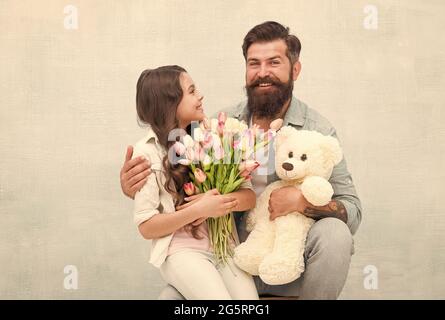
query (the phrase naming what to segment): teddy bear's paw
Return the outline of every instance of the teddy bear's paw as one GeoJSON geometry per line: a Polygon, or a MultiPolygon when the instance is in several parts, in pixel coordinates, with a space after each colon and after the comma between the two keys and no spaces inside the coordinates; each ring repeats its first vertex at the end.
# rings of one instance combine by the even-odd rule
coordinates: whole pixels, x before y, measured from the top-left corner
{"type": "Polygon", "coordinates": [[[304,270],[304,264],[296,262],[290,261],[288,257],[281,257],[275,254],[271,254],[266,256],[262,263],[260,264],[259,269],[259,275],[263,282],[270,285],[280,285],[284,284],[289,283],[299,278],[301,274],[304,270]]]}
{"type": "Polygon", "coordinates": [[[252,275],[258,275],[259,273],[258,268],[264,257],[268,253],[256,250],[250,246],[245,243],[243,243],[236,247],[234,251],[234,255],[233,259],[236,265],[243,270],[252,275]]]}
{"type": "Polygon", "coordinates": [[[333,189],[331,184],[325,179],[321,177],[315,176],[307,177],[301,186],[302,193],[307,200],[313,205],[318,206],[323,206],[328,204],[332,197],[333,193],[333,189]]]}

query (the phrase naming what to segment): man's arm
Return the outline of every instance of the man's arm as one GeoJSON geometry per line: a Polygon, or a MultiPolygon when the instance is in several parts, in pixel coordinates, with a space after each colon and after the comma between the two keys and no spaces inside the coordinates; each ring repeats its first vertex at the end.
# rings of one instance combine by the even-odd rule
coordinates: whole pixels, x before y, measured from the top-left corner
{"type": "Polygon", "coordinates": [[[311,219],[318,220],[323,218],[332,217],[337,218],[341,220],[346,224],[348,220],[347,212],[345,207],[341,201],[337,200],[331,200],[329,204],[325,206],[319,207],[314,206],[310,205],[304,210],[304,214],[308,217],[313,218],[311,219]]]}
{"type": "MultiPolygon", "coordinates": [[[[340,163],[335,166],[329,180],[333,188],[334,192],[332,199],[343,205],[347,215],[347,224],[352,234],[355,234],[361,222],[362,214],[361,202],[356,191],[351,174],[348,170],[345,157],[344,156],[340,163]]],[[[338,139],[335,128],[331,127],[328,133],[335,138],[338,139]]]]}
{"type": "MultiPolygon", "coordinates": [[[[277,217],[296,211],[303,213],[307,216],[318,220],[327,217],[332,217],[337,218],[345,222],[349,228],[352,234],[355,234],[361,221],[361,203],[357,195],[350,173],[348,172],[345,159],[343,159],[339,164],[335,166],[329,180],[334,190],[334,194],[330,203],[326,206],[318,207],[311,205],[304,197],[302,193],[298,188],[291,186],[281,188],[273,191],[270,198],[269,203],[270,219],[273,220],[277,217]]],[[[335,129],[332,128],[329,134],[336,138],[335,129]]],[[[321,133],[328,134],[326,131],[321,133]]]]}
{"type": "Polygon", "coordinates": [[[351,175],[347,168],[346,161],[344,158],[334,169],[330,179],[329,180],[334,190],[334,194],[332,199],[338,203],[340,203],[345,210],[347,215],[347,220],[346,222],[352,234],[355,234],[361,222],[362,214],[361,202],[357,194],[351,175]]]}
{"type": "Polygon", "coordinates": [[[141,190],[151,172],[151,166],[150,161],[143,157],[136,157],[132,160],[133,151],[133,147],[128,145],[125,160],[120,172],[120,178],[121,188],[124,194],[133,200],[137,191],[141,190]]]}
{"type": "MultiPolygon", "coordinates": [[[[348,170],[345,157],[334,168],[329,181],[333,187],[334,193],[332,199],[337,201],[337,208],[340,208],[339,203],[343,205],[346,211],[347,217],[347,224],[352,234],[355,234],[360,224],[362,216],[362,212],[361,203],[356,191],[351,174],[348,170]]],[[[334,127],[328,120],[313,110],[312,110],[309,118],[313,119],[307,123],[307,129],[311,130],[315,130],[325,135],[329,135],[340,141],[337,135],[336,129],[334,127]]],[[[335,210],[325,209],[335,214],[335,210]]]]}
{"type": "Polygon", "coordinates": [[[348,214],[344,205],[340,200],[334,199],[324,206],[314,206],[307,201],[300,189],[294,186],[287,186],[273,191],[269,200],[270,219],[273,220],[278,217],[293,212],[297,211],[302,213],[308,217],[318,220],[329,217],[337,218],[346,223],[348,222],[348,214]]]}

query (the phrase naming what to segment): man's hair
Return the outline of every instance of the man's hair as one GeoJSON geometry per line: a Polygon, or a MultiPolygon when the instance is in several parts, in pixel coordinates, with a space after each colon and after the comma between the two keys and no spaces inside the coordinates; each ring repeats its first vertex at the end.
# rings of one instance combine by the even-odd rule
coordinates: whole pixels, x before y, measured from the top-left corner
{"type": "Polygon", "coordinates": [[[253,43],[264,42],[268,42],[280,39],[284,40],[287,46],[286,55],[289,59],[292,65],[297,62],[300,54],[301,48],[301,44],[299,39],[295,35],[289,34],[289,28],[284,26],[277,22],[271,21],[267,21],[252,28],[246,35],[243,42],[242,48],[244,57],[247,61],[247,53],[248,49],[253,43]]]}

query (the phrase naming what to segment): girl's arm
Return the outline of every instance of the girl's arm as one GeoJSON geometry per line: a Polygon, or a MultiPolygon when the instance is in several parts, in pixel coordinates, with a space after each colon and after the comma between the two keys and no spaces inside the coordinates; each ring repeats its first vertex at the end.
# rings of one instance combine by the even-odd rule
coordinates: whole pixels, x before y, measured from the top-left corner
{"type": "MultiPolygon", "coordinates": [[[[246,211],[254,208],[256,204],[256,194],[252,189],[248,188],[242,188],[237,191],[223,195],[221,196],[236,199],[237,205],[231,211],[246,211]]],[[[199,194],[191,196],[185,198],[186,203],[176,207],[177,210],[180,210],[188,208],[199,201],[204,194],[199,194]]],[[[199,222],[202,222],[200,218],[199,222]]]]}
{"type": "Polygon", "coordinates": [[[144,239],[149,239],[160,238],[168,235],[174,232],[188,224],[194,221],[202,216],[192,206],[182,210],[169,213],[156,214],[149,219],[140,224],[138,227],[139,230],[144,239]]]}
{"type": "MultiPolygon", "coordinates": [[[[233,210],[238,204],[236,197],[225,195],[219,195],[216,189],[207,192],[203,195],[200,201],[186,208],[170,213],[154,214],[148,219],[142,222],[138,227],[141,234],[145,239],[151,239],[164,237],[193,222],[200,218],[217,217],[224,215],[233,210]]],[[[135,199],[139,196],[137,193],[135,199]]]]}
{"type": "MultiPolygon", "coordinates": [[[[242,188],[237,191],[221,196],[223,197],[235,199],[237,204],[233,207],[231,211],[246,211],[251,209],[255,207],[256,203],[256,194],[252,189],[248,188],[242,188]]],[[[178,210],[183,210],[187,208],[200,201],[203,195],[204,194],[194,195],[184,199],[188,202],[175,208],[178,210]]],[[[207,219],[207,217],[203,217],[205,218],[200,218],[195,221],[191,224],[195,226],[199,225],[207,219]]]]}
{"type": "MultiPolygon", "coordinates": [[[[147,178],[147,180],[140,190],[134,195],[134,221],[138,227],[140,234],[146,239],[151,239],[163,237],[170,234],[201,217],[202,217],[202,211],[201,213],[194,208],[189,208],[185,210],[169,212],[160,212],[161,203],[160,194],[160,187],[156,178],[157,173],[153,171],[147,178]]],[[[154,144],[151,143],[137,144],[134,148],[133,157],[141,156],[149,160],[152,158],[158,160],[157,150],[154,144]]]]}

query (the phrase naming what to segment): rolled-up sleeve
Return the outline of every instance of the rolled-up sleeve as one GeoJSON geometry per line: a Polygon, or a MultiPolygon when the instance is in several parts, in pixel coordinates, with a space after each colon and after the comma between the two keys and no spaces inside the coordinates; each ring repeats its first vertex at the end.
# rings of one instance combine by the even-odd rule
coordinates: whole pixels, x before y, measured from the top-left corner
{"type": "MultiPolygon", "coordinates": [[[[361,203],[356,191],[351,174],[348,170],[345,157],[343,157],[342,161],[333,168],[333,171],[329,180],[333,188],[334,192],[333,199],[341,201],[347,212],[347,225],[353,235],[355,234],[361,222],[362,216],[362,210],[361,203]]],[[[329,135],[340,141],[337,135],[336,129],[333,126],[328,120],[313,110],[308,110],[310,120],[306,119],[306,121],[304,129],[315,130],[325,135],[329,135]]]]}
{"type": "MultiPolygon", "coordinates": [[[[156,176],[156,172],[152,172],[148,177],[147,181],[140,191],[135,194],[134,203],[134,221],[137,226],[144,222],[148,220],[156,214],[160,213],[159,209],[160,203],[160,196],[159,194],[160,190],[157,181],[156,176]]],[[[143,156],[149,160],[151,160],[146,150],[141,150],[141,148],[134,147],[134,156],[132,157],[143,156]]]]}
{"type": "Polygon", "coordinates": [[[240,189],[249,189],[253,190],[253,186],[251,180],[251,179],[247,180],[244,180],[240,185],[240,189]]]}
{"type": "MultiPolygon", "coordinates": [[[[342,161],[334,167],[332,174],[329,180],[334,190],[333,198],[342,202],[347,212],[347,218],[348,216],[347,224],[352,234],[355,234],[361,222],[362,216],[362,211],[361,202],[357,194],[352,177],[348,170],[345,158],[343,157],[342,161]]],[[[337,139],[338,139],[335,129],[331,127],[330,134],[337,139]]]]}
{"type": "Polygon", "coordinates": [[[352,234],[355,234],[360,224],[362,216],[362,212],[361,203],[356,192],[351,175],[347,169],[346,161],[344,158],[334,169],[329,181],[333,187],[334,191],[333,199],[340,200],[345,207],[347,214],[347,224],[352,234]]]}

